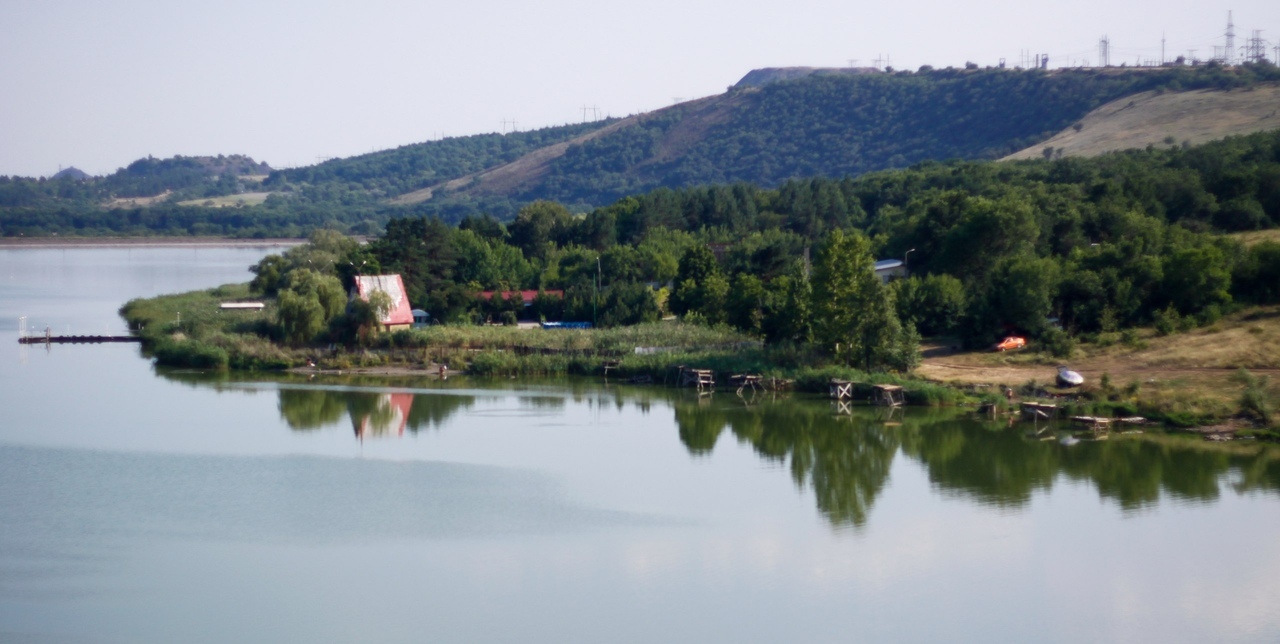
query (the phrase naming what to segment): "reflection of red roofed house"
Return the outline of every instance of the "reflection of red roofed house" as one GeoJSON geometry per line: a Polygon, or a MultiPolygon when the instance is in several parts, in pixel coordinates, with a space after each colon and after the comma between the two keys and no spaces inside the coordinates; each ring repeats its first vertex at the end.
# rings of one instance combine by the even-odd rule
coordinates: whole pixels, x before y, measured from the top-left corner
{"type": "Polygon", "coordinates": [[[403,435],[406,424],[412,405],[414,395],[409,393],[380,394],[377,404],[376,411],[359,419],[356,428],[357,437],[362,439],[376,435],[386,435],[394,433],[397,437],[403,435]]]}
{"type": "Polygon", "coordinates": [[[367,302],[370,294],[376,291],[382,291],[390,297],[392,303],[392,307],[380,322],[380,330],[392,331],[410,328],[413,323],[413,314],[405,290],[401,276],[397,274],[391,275],[364,275],[356,276],[356,295],[367,302]]]}

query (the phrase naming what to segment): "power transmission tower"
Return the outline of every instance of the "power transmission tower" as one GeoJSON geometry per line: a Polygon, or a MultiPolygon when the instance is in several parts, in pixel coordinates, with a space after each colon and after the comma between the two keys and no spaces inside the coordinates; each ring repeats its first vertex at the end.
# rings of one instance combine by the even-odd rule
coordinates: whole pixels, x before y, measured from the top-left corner
{"type": "Polygon", "coordinates": [[[1160,64],[1162,67],[1165,63],[1166,58],[1165,53],[1166,40],[1166,36],[1165,32],[1162,32],[1161,47],[1161,53],[1160,64]]]}
{"type": "Polygon", "coordinates": [[[1267,42],[1261,37],[1262,30],[1253,30],[1251,36],[1247,42],[1245,59],[1250,62],[1257,63],[1266,62],[1266,46],[1267,42]]]}
{"type": "Polygon", "coordinates": [[[1110,66],[1110,60],[1109,56],[1110,52],[1110,42],[1108,36],[1105,35],[1099,39],[1099,58],[1100,66],[1105,67],[1110,66]]]}
{"type": "Polygon", "coordinates": [[[1225,64],[1230,65],[1234,63],[1234,52],[1235,48],[1234,41],[1235,36],[1232,15],[1232,11],[1229,11],[1226,35],[1225,56],[1225,64]]]}

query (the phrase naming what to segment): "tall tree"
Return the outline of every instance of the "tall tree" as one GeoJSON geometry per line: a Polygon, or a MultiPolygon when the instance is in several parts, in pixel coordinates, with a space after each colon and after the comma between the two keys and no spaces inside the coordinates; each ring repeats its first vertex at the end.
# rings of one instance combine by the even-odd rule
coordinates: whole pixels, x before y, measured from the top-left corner
{"type": "Polygon", "coordinates": [[[812,278],[812,322],[814,341],[823,351],[829,351],[839,359],[850,364],[856,363],[869,370],[877,366],[890,351],[900,329],[890,294],[874,272],[869,240],[856,230],[847,235],[838,228],[828,235],[815,260],[812,278]]]}

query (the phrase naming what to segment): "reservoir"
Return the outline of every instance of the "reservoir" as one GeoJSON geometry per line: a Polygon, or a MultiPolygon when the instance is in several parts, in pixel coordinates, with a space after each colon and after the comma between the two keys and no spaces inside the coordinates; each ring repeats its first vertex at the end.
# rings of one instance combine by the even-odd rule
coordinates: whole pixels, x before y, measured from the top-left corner
{"type": "Polygon", "coordinates": [[[958,409],[908,409],[891,419],[871,407],[843,410],[817,397],[694,393],[657,386],[623,386],[594,379],[527,381],[220,374],[156,369],[133,344],[19,346],[19,317],[32,333],[111,334],[125,330],[116,310],[129,298],[248,281],[247,267],[274,249],[230,247],[0,248],[0,642],[648,642],[1047,641],[1276,642],[1280,628],[1280,447],[1244,442],[1218,444],[1154,431],[1091,442],[978,419],[958,409]]]}

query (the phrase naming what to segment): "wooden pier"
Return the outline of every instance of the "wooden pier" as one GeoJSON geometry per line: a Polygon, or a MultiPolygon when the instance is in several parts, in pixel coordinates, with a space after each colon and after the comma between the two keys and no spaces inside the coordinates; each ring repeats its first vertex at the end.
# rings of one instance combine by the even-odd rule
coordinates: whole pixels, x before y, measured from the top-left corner
{"type": "Polygon", "coordinates": [[[130,343],[143,341],[140,337],[129,335],[73,335],[65,336],[44,335],[40,336],[25,336],[18,339],[19,344],[85,344],[108,343],[130,343]]]}
{"type": "Polygon", "coordinates": [[[1059,409],[1056,404],[1029,402],[1023,402],[1021,405],[1021,410],[1024,417],[1032,419],[1050,419],[1059,416],[1059,409]]]}
{"type": "Polygon", "coordinates": [[[712,370],[689,368],[680,366],[680,387],[693,386],[699,391],[708,390],[713,390],[715,386],[714,376],[712,370]]]}
{"type": "Polygon", "coordinates": [[[761,376],[754,374],[734,374],[729,379],[730,386],[735,386],[737,394],[741,395],[746,388],[750,388],[753,391],[764,389],[761,376]]]}
{"type": "Polygon", "coordinates": [[[841,400],[847,398],[852,398],[854,382],[850,381],[831,379],[829,383],[829,395],[836,400],[841,400]]]}
{"type": "Polygon", "coordinates": [[[879,406],[885,406],[893,408],[904,406],[905,401],[905,394],[902,387],[894,385],[873,385],[873,403],[879,406]]]}

